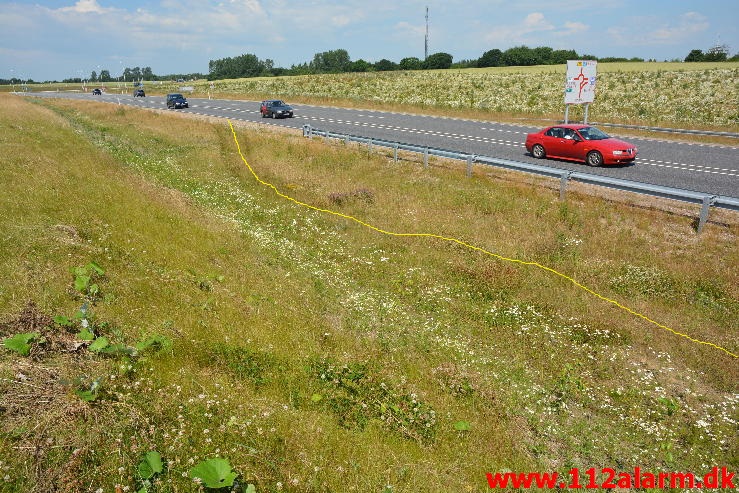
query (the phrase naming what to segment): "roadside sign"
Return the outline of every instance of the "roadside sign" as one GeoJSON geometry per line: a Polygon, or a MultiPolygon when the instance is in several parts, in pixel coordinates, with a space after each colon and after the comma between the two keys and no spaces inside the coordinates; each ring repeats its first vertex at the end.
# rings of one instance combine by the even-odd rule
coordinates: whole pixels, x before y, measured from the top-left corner
{"type": "Polygon", "coordinates": [[[583,60],[567,60],[567,71],[565,89],[565,104],[574,104],[593,103],[595,94],[597,61],[583,60]]]}

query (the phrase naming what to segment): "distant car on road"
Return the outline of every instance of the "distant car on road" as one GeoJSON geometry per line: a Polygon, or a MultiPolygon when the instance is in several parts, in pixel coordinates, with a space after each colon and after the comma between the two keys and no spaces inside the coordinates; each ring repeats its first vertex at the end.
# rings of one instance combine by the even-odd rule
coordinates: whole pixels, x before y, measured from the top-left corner
{"type": "Polygon", "coordinates": [[[102,93],[101,89],[97,88],[96,88],[92,90],[92,95],[101,95],[102,93]]]}
{"type": "Polygon", "coordinates": [[[267,117],[278,118],[285,117],[290,118],[294,117],[294,111],[292,107],[281,100],[266,100],[261,102],[260,108],[260,112],[263,118],[267,117]]]}
{"type": "Polygon", "coordinates": [[[633,162],[638,154],[637,147],[627,142],[611,137],[602,131],[594,127],[580,124],[564,124],[547,127],[538,132],[528,134],[525,143],[526,149],[536,158],[549,158],[582,161],[591,166],[615,165],[633,162]]]}
{"type": "Polygon", "coordinates": [[[177,109],[182,108],[188,108],[189,104],[186,98],[182,94],[178,93],[171,93],[166,95],[166,102],[167,108],[173,108],[177,109]]]}
{"type": "Polygon", "coordinates": [[[144,89],[138,89],[134,91],[133,96],[136,97],[145,97],[145,93],[144,89]]]}

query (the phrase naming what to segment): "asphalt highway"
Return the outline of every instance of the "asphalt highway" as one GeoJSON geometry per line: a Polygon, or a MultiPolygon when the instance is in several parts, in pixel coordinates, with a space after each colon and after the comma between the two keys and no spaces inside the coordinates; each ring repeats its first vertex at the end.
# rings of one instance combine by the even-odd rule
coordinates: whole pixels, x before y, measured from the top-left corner
{"type": "MultiPolygon", "coordinates": [[[[259,101],[188,99],[190,108],[167,111],[192,113],[237,121],[250,121],[299,129],[308,124],[317,129],[425,146],[542,165],[716,195],[739,198],[739,146],[685,143],[664,140],[619,136],[618,129],[600,128],[611,135],[622,138],[637,146],[639,153],[635,162],[624,166],[592,168],[580,163],[555,160],[537,160],[527,153],[524,144],[526,134],[540,129],[535,127],[453,118],[434,117],[409,114],[305,105],[293,105],[296,117],[285,119],[263,119],[259,112],[259,101]]],[[[30,96],[73,98],[94,101],[101,101],[153,109],[166,109],[165,99],[159,96],[135,97],[130,95],[75,93],[25,93],[30,96]]]]}

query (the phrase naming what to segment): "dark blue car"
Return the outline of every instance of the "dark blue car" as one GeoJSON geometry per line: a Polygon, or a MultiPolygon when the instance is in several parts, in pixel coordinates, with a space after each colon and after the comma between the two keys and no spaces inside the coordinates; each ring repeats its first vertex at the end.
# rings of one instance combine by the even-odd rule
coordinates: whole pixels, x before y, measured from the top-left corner
{"type": "Polygon", "coordinates": [[[177,93],[170,93],[172,94],[167,94],[166,101],[167,108],[173,108],[177,109],[184,108],[188,108],[189,106],[187,99],[181,94],[177,93]]]}

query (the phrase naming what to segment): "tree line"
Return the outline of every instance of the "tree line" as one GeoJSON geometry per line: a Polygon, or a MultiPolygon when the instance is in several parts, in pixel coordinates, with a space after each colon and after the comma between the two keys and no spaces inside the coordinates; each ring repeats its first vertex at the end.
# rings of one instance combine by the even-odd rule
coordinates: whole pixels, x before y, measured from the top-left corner
{"type": "MultiPolygon", "coordinates": [[[[499,67],[508,66],[557,65],[565,64],[567,60],[585,59],[606,62],[645,62],[643,58],[596,57],[590,54],[579,54],[574,50],[557,50],[545,46],[533,48],[523,45],[510,48],[506,50],[492,49],[482,54],[479,58],[454,62],[452,55],[442,52],[432,54],[424,60],[414,57],[403,58],[397,63],[387,59],[382,59],[373,63],[361,59],[352,61],[347,50],[343,49],[331,50],[315,54],[312,61],[292,66],[288,68],[275,67],[271,59],[261,60],[254,54],[247,54],[210,61],[207,78],[211,80],[271,76],[380,71],[499,67]]],[[[728,47],[713,47],[706,55],[700,50],[692,50],[684,61],[739,61],[739,54],[728,59],[728,47]]]]}
{"type": "MultiPolygon", "coordinates": [[[[556,50],[545,46],[533,48],[523,45],[504,50],[492,49],[487,51],[478,58],[454,62],[452,55],[442,52],[431,54],[424,60],[414,57],[403,58],[398,63],[384,58],[376,62],[369,62],[362,59],[352,61],[346,49],[331,50],[315,54],[312,61],[285,68],[276,67],[271,59],[260,60],[255,54],[244,54],[239,56],[210,60],[207,75],[199,73],[155,75],[150,67],[125,68],[119,77],[112,77],[109,70],[93,71],[89,77],[79,77],[64,79],[65,83],[132,81],[180,81],[202,79],[212,80],[272,76],[359,72],[380,72],[400,70],[425,70],[436,69],[547,65],[563,65],[568,60],[584,59],[605,62],[645,62],[643,58],[596,57],[590,54],[579,54],[574,50],[556,50]]],[[[729,58],[729,48],[725,45],[717,45],[704,52],[700,49],[694,49],[685,57],[684,62],[739,61],[739,53],[729,58]]],[[[0,80],[4,85],[30,83],[35,81],[14,78],[0,80]]]]}
{"type": "Polygon", "coordinates": [[[734,61],[739,61],[739,53],[730,58],[729,57],[729,49],[727,45],[717,45],[709,49],[705,54],[701,49],[693,49],[684,60],[686,62],[711,62],[734,61]]]}
{"type": "Polygon", "coordinates": [[[254,54],[248,54],[209,61],[208,79],[212,80],[264,76],[297,75],[332,73],[363,72],[405,70],[418,70],[526,65],[563,64],[567,60],[584,58],[595,59],[593,55],[578,55],[575,50],[557,50],[547,47],[530,48],[526,46],[517,46],[504,51],[494,49],[486,52],[478,59],[461,61],[454,63],[452,55],[444,52],[435,53],[422,60],[416,57],[406,57],[397,62],[385,59],[372,63],[362,59],[352,61],[347,50],[343,49],[331,50],[315,54],[312,61],[292,66],[288,68],[276,67],[271,59],[261,60],[254,54]]]}
{"type": "Polygon", "coordinates": [[[62,80],[63,83],[100,82],[115,82],[148,81],[192,80],[204,78],[204,74],[197,73],[187,74],[172,74],[161,76],[155,75],[150,67],[138,67],[130,68],[126,67],[119,77],[112,77],[109,70],[103,69],[99,74],[94,71],[91,72],[90,76],[83,79],[79,77],[62,80]]]}

